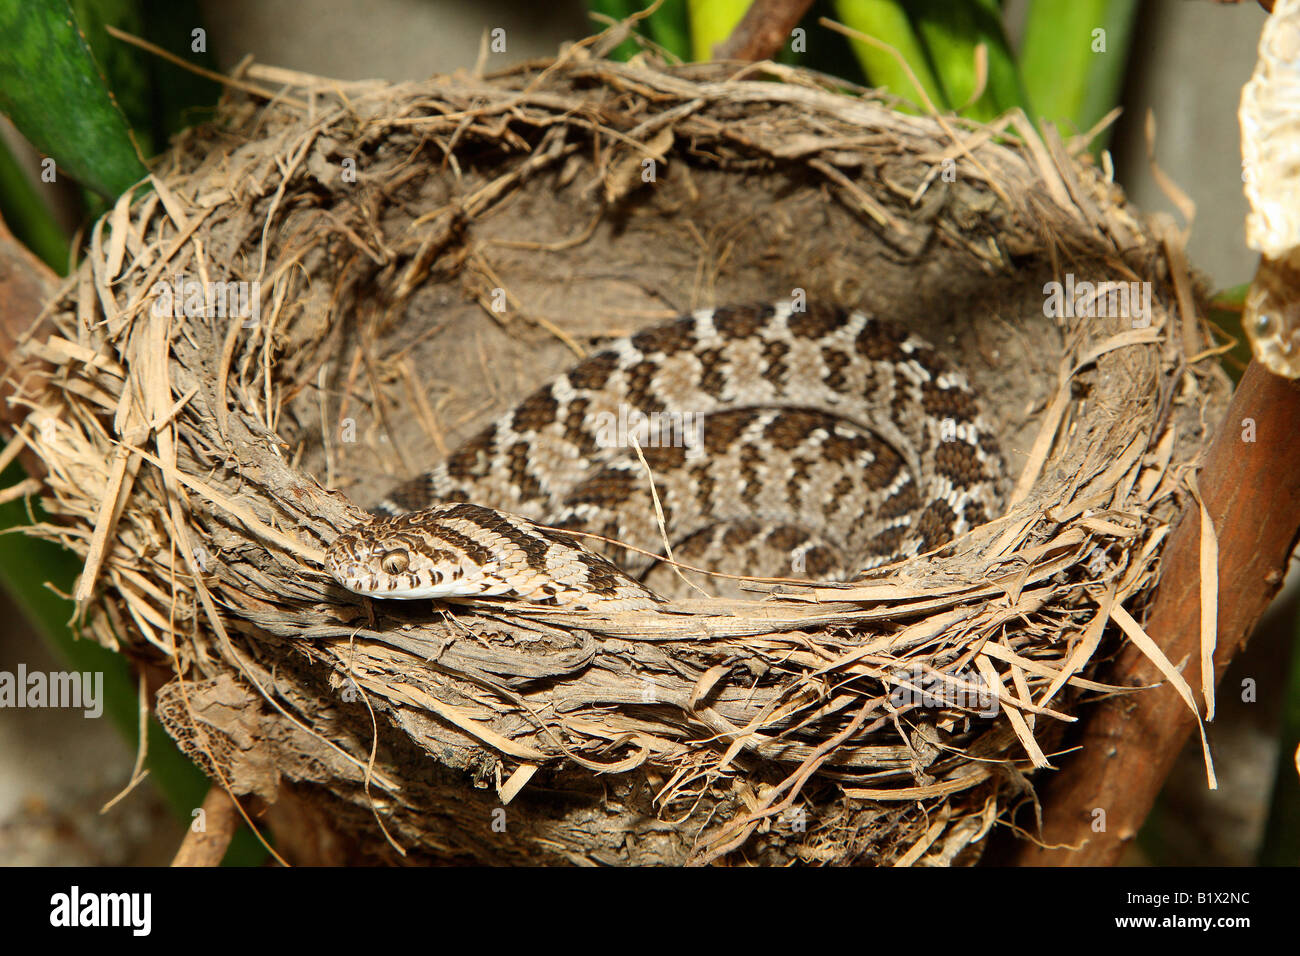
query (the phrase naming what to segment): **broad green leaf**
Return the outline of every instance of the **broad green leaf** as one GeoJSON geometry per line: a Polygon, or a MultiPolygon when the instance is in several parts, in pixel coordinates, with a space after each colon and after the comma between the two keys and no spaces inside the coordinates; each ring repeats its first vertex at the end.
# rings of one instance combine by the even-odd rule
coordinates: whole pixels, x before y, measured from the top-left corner
{"type": "Polygon", "coordinates": [[[983,122],[991,120],[1007,110],[1026,104],[1017,66],[1008,45],[996,0],[907,0],[907,9],[926,48],[928,59],[950,106],[961,114],[983,122]],[[973,100],[980,77],[976,68],[977,48],[982,45],[987,59],[985,84],[980,96],[973,100]]]}
{"type": "MultiPolygon", "coordinates": [[[[1029,101],[1034,105],[1034,120],[1046,120],[1081,133],[1090,129],[1118,103],[1138,4],[1136,0],[1030,0],[1020,52],[1021,72],[1029,101]]],[[[1093,143],[1094,151],[1104,147],[1104,136],[1093,143]]]]}
{"type": "Polygon", "coordinates": [[[880,41],[898,53],[910,69],[911,75],[891,51],[851,37],[850,44],[872,86],[882,87],[891,93],[924,109],[926,98],[940,111],[948,110],[949,105],[933,74],[922,41],[914,29],[903,4],[897,0],[836,0],[835,8],[840,21],[851,29],[880,41]],[[914,75],[925,95],[912,83],[914,75]]]}
{"type": "Polygon", "coordinates": [[[150,82],[145,51],[113,38],[103,28],[107,24],[136,35],[143,35],[143,20],[136,0],[69,0],[77,23],[81,28],[95,62],[102,72],[105,84],[130,126],[142,153],[147,156],[155,154],[150,82]]]}
{"type": "Polygon", "coordinates": [[[26,0],[0,5],[0,108],[37,149],[54,160],[58,169],[107,198],[113,198],[146,174],[121,110],[116,106],[66,0],[26,0]]]}
{"type": "MultiPolygon", "coordinates": [[[[683,61],[690,59],[692,49],[690,19],[686,0],[663,0],[660,6],[650,17],[647,22],[650,35],[657,44],[683,61]]],[[[642,6],[649,4],[643,0],[642,6]]]]}
{"type": "Polygon", "coordinates": [[[687,0],[691,37],[691,59],[702,62],[712,60],[714,47],[726,40],[750,6],[750,0],[687,0]]]}

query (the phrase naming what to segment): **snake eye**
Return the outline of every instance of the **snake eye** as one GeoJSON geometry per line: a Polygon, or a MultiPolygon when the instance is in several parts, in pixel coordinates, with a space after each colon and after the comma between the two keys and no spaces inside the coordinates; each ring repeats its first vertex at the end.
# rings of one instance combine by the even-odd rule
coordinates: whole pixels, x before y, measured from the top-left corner
{"type": "Polygon", "coordinates": [[[405,572],[409,565],[409,553],[403,549],[386,552],[381,561],[381,567],[388,574],[399,574],[405,572]]]}

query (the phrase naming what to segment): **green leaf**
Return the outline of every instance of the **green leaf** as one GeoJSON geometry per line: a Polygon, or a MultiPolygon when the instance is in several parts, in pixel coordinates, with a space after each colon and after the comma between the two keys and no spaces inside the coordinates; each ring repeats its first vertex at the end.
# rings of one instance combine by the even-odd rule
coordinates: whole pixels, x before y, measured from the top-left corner
{"type": "Polygon", "coordinates": [[[702,62],[712,60],[714,47],[726,40],[749,8],[751,0],[687,0],[691,37],[691,59],[702,62]]]}
{"type": "Polygon", "coordinates": [[[0,213],[13,234],[58,274],[65,275],[69,262],[69,240],[51,213],[48,206],[6,144],[0,141],[0,213]]]}
{"type": "Polygon", "coordinates": [[[835,7],[839,20],[850,29],[874,38],[891,47],[900,54],[921,87],[920,91],[897,57],[889,51],[850,36],[850,44],[862,67],[869,83],[923,108],[927,97],[938,111],[947,111],[949,104],[933,73],[923,44],[913,27],[903,4],[894,0],[836,0],[835,7]]]}
{"type": "Polygon", "coordinates": [[[144,51],[109,36],[103,27],[106,23],[136,35],[143,35],[143,20],[136,0],[69,0],[77,23],[81,28],[95,62],[102,71],[105,84],[130,125],[138,145],[145,155],[152,155],[156,150],[153,133],[150,81],[144,51]]]}
{"type": "Polygon", "coordinates": [[[907,8],[925,47],[938,82],[952,108],[964,115],[983,122],[988,122],[1007,110],[1024,105],[1026,101],[1018,69],[1006,38],[999,9],[995,0],[908,0],[907,8]],[[978,99],[972,100],[977,88],[976,53],[982,44],[988,61],[984,88],[978,99]]]}
{"type": "Polygon", "coordinates": [[[133,142],[126,119],[112,98],[66,0],[27,0],[0,5],[0,108],[37,149],[55,160],[58,168],[110,200],[147,174],[133,142]]]}
{"type": "MultiPolygon", "coordinates": [[[[1069,4],[1053,0],[1030,0],[1019,58],[1027,95],[1035,110],[1034,120],[1047,120],[1078,132],[1087,132],[1118,103],[1137,7],[1136,0],[1070,0],[1069,4]]],[[[1094,151],[1104,147],[1105,136],[1093,142],[1094,151]]]]}
{"type": "MultiPolygon", "coordinates": [[[[651,37],[661,47],[684,62],[691,57],[691,24],[686,0],[663,0],[662,4],[649,18],[647,23],[651,37]]],[[[642,0],[642,6],[648,6],[648,0],[642,0]]]]}
{"type": "Polygon", "coordinates": [[[858,86],[864,86],[867,82],[861,63],[851,46],[849,39],[842,33],[824,28],[820,24],[821,20],[838,20],[838,13],[832,0],[816,0],[800,25],[805,28],[805,50],[797,54],[790,52],[787,61],[787,46],[778,59],[782,62],[791,61],[821,72],[829,76],[842,78],[858,86]]]}

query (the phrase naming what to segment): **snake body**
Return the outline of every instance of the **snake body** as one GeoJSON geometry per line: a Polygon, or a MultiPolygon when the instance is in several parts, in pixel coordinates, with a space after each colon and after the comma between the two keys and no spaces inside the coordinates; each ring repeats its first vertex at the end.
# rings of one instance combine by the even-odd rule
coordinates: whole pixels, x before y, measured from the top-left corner
{"type": "MultiPolygon", "coordinates": [[[[342,586],[359,594],[400,599],[506,597],[549,605],[610,610],[651,607],[685,590],[663,559],[666,540],[679,563],[729,575],[842,579],[937,547],[998,514],[1001,459],[996,441],[965,376],[920,337],[898,324],[849,310],[814,306],[802,311],[785,304],[705,310],[609,343],[477,433],[441,465],[393,490],[370,518],[340,535],[327,552],[327,569],[342,586]]],[[[713,579],[713,590],[735,593],[728,579],[713,579]]]]}

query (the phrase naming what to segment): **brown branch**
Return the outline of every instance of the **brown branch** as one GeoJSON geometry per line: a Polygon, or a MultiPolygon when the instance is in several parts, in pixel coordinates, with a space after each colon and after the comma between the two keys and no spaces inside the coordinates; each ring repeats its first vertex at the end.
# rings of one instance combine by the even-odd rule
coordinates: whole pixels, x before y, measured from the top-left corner
{"type": "MultiPolygon", "coordinates": [[[[59,277],[9,231],[6,223],[0,218],[0,367],[8,372],[19,339],[31,331],[32,324],[58,285],[59,277]]],[[[5,422],[9,421],[7,406],[0,416],[5,422]]]]}
{"type": "Polygon", "coordinates": [[[171,865],[175,867],[214,867],[220,864],[242,820],[235,803],[221,785],[214,785],[210,789],[202,805],[204,828],[201,832],[189,829],[171,865]]]}
{"type": "MultiPolygon", "coordinates": [[[[1215,678],[1217,683],[1278,590],[1300,531],[1300,444],[1293,433],[1300,418],[1300,386],[1270,374],[1252,360],[1206,457],[1199,484],[1219,539],[1219,602],[1215,678]],[[1255,443],[1242,440],[1249,419],[1254,421],[1255,443]]],[[[1080,850],[1045,849],[1023,840],[1008,854],[1015,865],[1113,865],[1136,835],[1195,722],[1185,703],[1167,684],[1152,691],[1110,699],[1093,710],[1077,741],[1083,748],[1043,787],[1044,813],[1042,841],[1049,846],[1081,846],[1080,850]],[[1106,810],[1106,832],[1092,832],[1094,808],[1106,810]]],[[[1187,682],[1199,690],[1199,511],[1193,502],[1180,517],[1168,544],[1146,629],[1172,662],[1188,661],[1187,682]]],[[[1128,647],[1117,659],[1112,672],[1101,678],[1119,684],[1150,684],[1161,678],[1137,648],[1128,647]]]]}
{"type": "Polygon", "coordinates": [[[792,31],[812,5],[813,0],[754,0],[727,40],[715,46],[712,57],[716,60],[738,60],[750,62],[771,58],[784,47],[792,31]]]}

